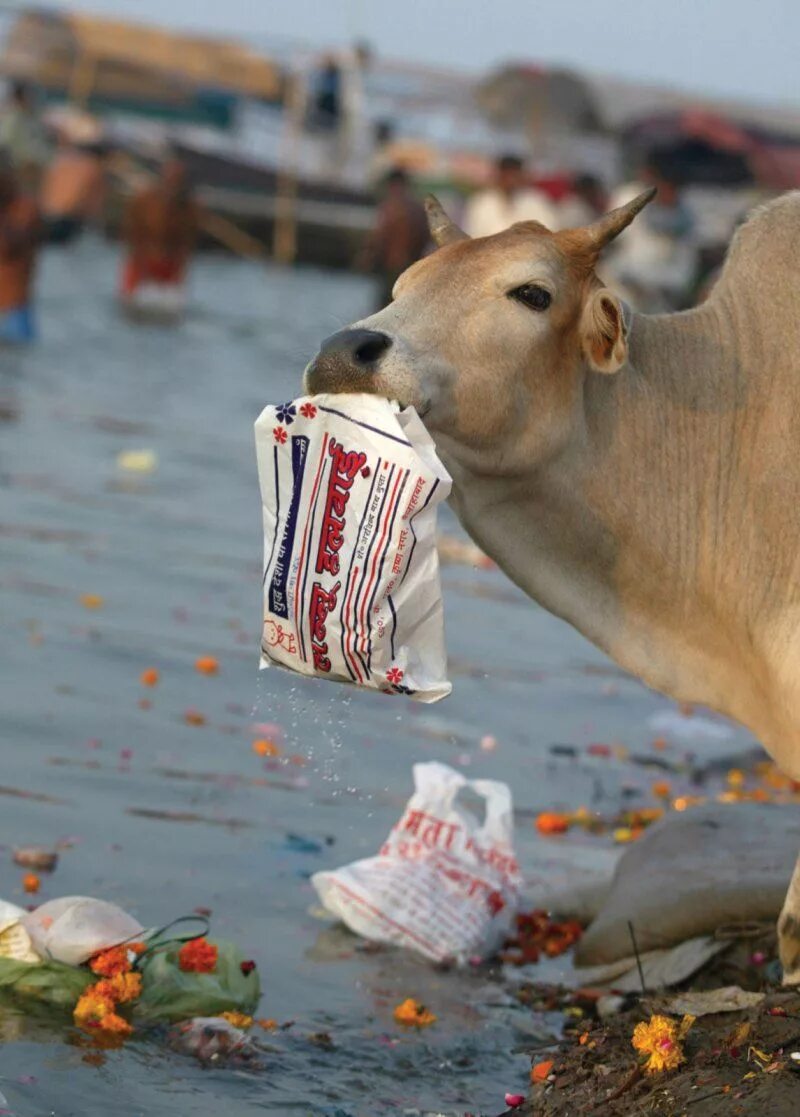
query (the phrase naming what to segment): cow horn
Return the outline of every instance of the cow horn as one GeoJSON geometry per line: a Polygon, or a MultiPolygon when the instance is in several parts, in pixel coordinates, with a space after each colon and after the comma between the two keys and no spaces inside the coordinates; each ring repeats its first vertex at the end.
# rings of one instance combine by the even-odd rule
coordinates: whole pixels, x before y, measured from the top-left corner
{"type": "Polygon", "coordinates": [[[466,234],[449,218],[437,198],[431,194],[426,196],[424,203],[431,235],[436,245],[440,247],[462,240],[469,239],[466,234]]]}
{"type": "Polygon", "coordinates": [[[593,223],[584,230],[592,250],[598,253],[630,224],[636,216],[653,198],[657,192],[655,187],[651,187],[638,195],[629,202],[607,213],[597,221],[593,223]]]}

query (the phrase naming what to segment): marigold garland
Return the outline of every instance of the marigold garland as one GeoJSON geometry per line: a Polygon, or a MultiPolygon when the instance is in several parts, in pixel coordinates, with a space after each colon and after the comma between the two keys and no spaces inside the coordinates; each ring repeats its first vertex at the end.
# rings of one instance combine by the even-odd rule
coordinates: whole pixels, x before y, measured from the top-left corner
{"type": "Polygon", "coordinates": [[[204,936],[185,943],[181,948],[178,955],[179,968],[184,972],[211,973],[215,972],[218,956],[218,950],[217,946],[209,942],[204,936]]]}
{"type": "Polygon", "coordinates": [[[76,1024],[84,1030],[99,1032],[106,1036],[124,1037],[132,1033],[132,1026],[116,1012],[118,1005],[135,1001],[142,993],[142,977],[132,969],[132,960],[145,949],[144,943],[127,943],[100,952],[89,961],[89,968],[102,979],[84,991],[76,1004],[73,1015],[76,1024]]]}

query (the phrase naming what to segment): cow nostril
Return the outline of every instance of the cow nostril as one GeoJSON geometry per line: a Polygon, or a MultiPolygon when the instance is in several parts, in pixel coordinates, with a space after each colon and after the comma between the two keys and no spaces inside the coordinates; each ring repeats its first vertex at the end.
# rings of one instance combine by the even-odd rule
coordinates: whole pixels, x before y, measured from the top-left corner
{"type": "Polygon", "coordinates": [[[355,361],[362,365],[369,365],[375,363],[390,348],[392,341],[390,337],[382,333],[375,331],[367,335],[354,349],[353,354],[355,361]]]}

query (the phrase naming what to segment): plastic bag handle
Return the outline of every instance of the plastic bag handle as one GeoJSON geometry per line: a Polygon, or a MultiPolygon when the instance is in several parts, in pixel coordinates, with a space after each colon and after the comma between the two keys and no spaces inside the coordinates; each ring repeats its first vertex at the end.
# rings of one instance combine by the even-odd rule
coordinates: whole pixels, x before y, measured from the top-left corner
{"type": "Polygon", "coordinates": [[[150,937],[148,946],[137,958],[137,966],[156,951],[165,949],[177,942],[185,943],[201,937],[207,934],[210,928],[210,922],[206,916],[194,915],[179,917],[155,931],[150,937]],[[159,941],[159,937],[180,924],[193,922],[199,924],[203,927],[199,932],[179,934],[159,941]]]}

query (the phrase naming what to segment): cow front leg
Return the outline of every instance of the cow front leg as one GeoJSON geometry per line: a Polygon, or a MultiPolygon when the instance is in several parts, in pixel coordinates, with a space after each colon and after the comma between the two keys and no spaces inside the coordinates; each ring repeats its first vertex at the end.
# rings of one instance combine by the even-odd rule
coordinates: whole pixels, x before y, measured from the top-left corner
{"type": "Polygon", "coordinates": [[[779,954],[783,970],[783,984],[788,985],[800,985],[800,857],[794,870],[778,925],[779,954]]]}

